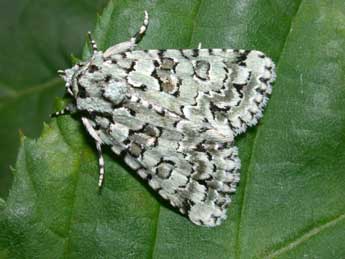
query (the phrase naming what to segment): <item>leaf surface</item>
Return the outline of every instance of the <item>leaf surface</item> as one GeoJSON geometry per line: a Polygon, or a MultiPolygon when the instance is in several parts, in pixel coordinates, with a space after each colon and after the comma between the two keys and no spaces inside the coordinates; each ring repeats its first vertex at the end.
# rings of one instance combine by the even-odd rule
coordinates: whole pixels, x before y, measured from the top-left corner
{"type": "Polygon", "coordinates": [[[38,0],[34,1],[24,0],[15,1],[0,1],[0,28],[1,36],[0,47],[1,51],[0,58],[0,188],[0,197],[7,196],[11,178],[10,166],[14,165],[19,145],[18,130],[23,131],[27,136],[38,137],[42,129],[42,121],[49,119],[49,114],[53,111],[54,101],[57,96],[62,96],[64,89],[62,80],[57,77],[57,69],[71,66],[70,54],[81,55],[81,44],[85,39],[86,31],[93,28],[97,11],[109,1],[105,0],[76,0],[72,1],[62,0],[38,0]]]}
{"type": "MultiPolygon", "coordinates": [[[[106,181],[102,193],[97,192],[98,165],[94,145],[77,119],[66,116],[55,119],[46,126],[37,141],[23,137],[17,161],[13,186],[5,205],[0,205],[0,247],[1,255],[10,258],[86,258],[214,258],[345,258],[345,206],[344,202],[345,190],[345,113],[344,62],[345,6],[344,1],[282,1],[196,1],[115,1],[110,3],[101,16],[95,31],[98,44],[102,49],[127,39],[138,29],[143,17],[143,10],[148,10],[151,18],[150,28],[140,47],[146,49],[177,48],[195,48],[201,41],[204,48],[237,48],[261,50],[273,58],[277,65],[277,80],[273,88],[273,95],[259,125],[237,139],[242,160],[241,181],[233,202],[229,209],[229,218],[218,228],[205,228],[194,225],[163,202],[130,170],[120,161],[116,161],[109,151],[106,156],[106,181]]],[[[86,46],[83,57],[88,55],[86,46]]]]}

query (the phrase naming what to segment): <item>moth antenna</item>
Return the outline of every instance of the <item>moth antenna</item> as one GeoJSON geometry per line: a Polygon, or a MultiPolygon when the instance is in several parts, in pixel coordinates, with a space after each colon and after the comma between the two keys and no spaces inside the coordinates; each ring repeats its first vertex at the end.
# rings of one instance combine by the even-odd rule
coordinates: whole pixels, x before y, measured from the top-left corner
{"type": "Polygon", "coordinates": [[[200,49],[202,48],[202,43],[200,41],[197,48],[200,49]]]}
{"type": "Polygon", "coordinates": [[[144,19],[143,23],[138,32],[134,33],[136,34],[129,40],[135,44],[139,43],[142,39],[148,27],[149,22],[149,18],[148,13],[145,9],[144,14],[144,19]]]}
{"type": "Polygon", "coordinates": [[[88,35],[91,46],[92,46],[93,52],[94,53],[98,51],[98,48],[96,43],[92,36],[91,32],[89,31],[88,30],[88,35]]]}
{"type": "Polygon", "coordinates": [[[67,73],[63,70],[59,70],[57,71],[58,75],[63,76],[67,75],[65,74],[67,73]]]}

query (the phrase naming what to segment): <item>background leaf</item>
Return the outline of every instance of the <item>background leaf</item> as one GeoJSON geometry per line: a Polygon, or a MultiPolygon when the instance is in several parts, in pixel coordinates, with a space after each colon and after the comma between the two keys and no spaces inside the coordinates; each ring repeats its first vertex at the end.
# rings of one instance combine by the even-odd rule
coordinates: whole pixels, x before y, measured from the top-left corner
{"type": "Polygon", "coordinates": [[[72,1],[62,0],[37,1],[21,0],[11,1],[1,0],[0,5],[0,32],[1,36],[0,47],[1,51],[0,60],[0,190],[0,196],[7,196],[11,178],[10,165],[14,165],[19,143],[18,130],[21,129],[26,135],[34,137],[38,136],[42,128],[42,122],[48,119],[50,114],[53,110],[54,99],[58,96],[62,96],[64,89],[62,80],[58,79],[56,71],[58,69],[71,66],[70,54],[81,55],[81,44],[85,39],[87,31],[94,27],[96,12],[109,1],[105,0],[76,0],[72,1]]]}
{"type": "Polygon", "coordinates": [[[66,115],[46,125],[38,141],[23,138],[17,161],[13,186],[4,208],[0,214],[0,256],[11,258],[85,258],[229,258],[345,258],[345,212],[344,195],[345,177],[344,173],[345,159],[345,99],[344,76],[345,3],[339,0],[319,1],[248,0],[244,1],[118,1],[109,4],[96,28],[96,37],[100,46],[104,49],[116,42],[124,41],[138,29],[143,17],[143,10],[148,10],[151,17],[150,28],[140,47],[149,49],[168,48],[193,48],[201,41],[205,47],[260,49],[276,61],[278,78],[273,90],[273,94],[260,125],[238,139],[242,161],[241,182],[233,203],[229,210],[229,219],[220,227],[209,229],[192,225],[186,218],[175,212],[159,199],[129,170],[121,162],[117,163],[109,151],[106,157],[106,182],[102,194],[97,193],[97,161],[93,144],[77,120],[66,115]]]}

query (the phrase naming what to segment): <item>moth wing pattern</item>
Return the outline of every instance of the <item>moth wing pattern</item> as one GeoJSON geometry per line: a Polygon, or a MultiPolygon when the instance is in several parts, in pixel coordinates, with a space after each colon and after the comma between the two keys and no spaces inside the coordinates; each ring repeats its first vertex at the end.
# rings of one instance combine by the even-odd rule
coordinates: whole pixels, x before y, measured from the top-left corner
{"type": "MultiPolygon", "coordinates": [[[[96,43],[90,38],[94,54],[89,60],[61,73],[66,82],[67,92],[74,97],[75,103],[73,109],[82,114],[82,120],[87,130],[94,139],[99,153],[100,177],[98,185],[102,184],[104,168],[101,146],[107,145],[147,182],[156,192],[189,218],[195,224],[212,227],[220,224],[226,217],[226,211],[239,180],[240,162],[234,142],[234,137],[257,123],[267,102],[275,76],[273,62],[261,52],[255,51],[224,49],[200,49],[134,50],[135,45],[142,37],[148,25],[148,17],[146,12],[144,22],[137,34],[127,42],[120,43],[103,52],[97,50],[96,43]]],[[[61,115],[63,111],[55,114],[61,115]]]]}
{"type": "Polygon", "coordinates": [[[147,180],[149,185],[183,213],[188,215],[191,221],[199,225],[216,226],[226,217],[226,208],[231,200],[231,194],[235,192],[239,177],[240,162],[234,142],[235,135],[245,131],[246,127],[255,124],[262,115],[262,111],[271,90],[270,82],[274,79],[273,63],[260,52],[255,51],[204,49],[194,50],[167,50],[129,51],[111,56],[107,59],[102,61],[91,70],[86,70],[78,84],[87,93],[97,92],[97,98],[87,97],[78,97],[77,105],[81,110],[90,108],[90,103],[94,103],[91,109],[94,117],[90,120],[103,144],[110,145],[115,153],[123,157],[125,162],[143,178],[147,180]],[[112,90],[123,87],[127,89],[126,98],[120,105],[114,103],[112,90]]]}
{"type": "MultiPolygon", "coordinates": [[[[248,126],[254,126],[262,116],[262,112],[267,102],[272,89],[271,85],[275,78],[275,66],[271,59],[261,52],[254,50],[210,49],[187,49],[183,50],[169,49],[163,50],[134,51],[122,54],[131,64],[133,70],[128,73],[128,84],[139,91],[138,94],[151,101],[162,100],[162,96],[166,97],[166,102],[160,104],[177,113],[184,113],[199,119],[213,121],[218,121],[228,120],[229,127],[237,135],[244,132],[248,126]]],[[[113,60],[121,59],[120,55],[113,55],[113,60]]]]}

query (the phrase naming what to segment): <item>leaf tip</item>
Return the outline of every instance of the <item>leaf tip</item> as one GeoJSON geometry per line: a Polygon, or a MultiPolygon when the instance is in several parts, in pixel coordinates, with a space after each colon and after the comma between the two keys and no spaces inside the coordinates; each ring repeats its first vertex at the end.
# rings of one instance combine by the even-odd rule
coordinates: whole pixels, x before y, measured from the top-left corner
{"type": "Polygon", "coordinates": [[[76,64],[82,61],[81,59],[72,53],[70,56],[72,63],[73,64],[75,65],[76,64]]]}
{"type": "Polygon", "coordinates": [[[24,133],[22,129],[19,129],[18,132],[21,146],[24,142],[26,137],[24,134],[24,133]]]}
{"type": "Polygon", "coordinates": [[[58,97],[55,98],[55,102],[54,106],[56,111],[62,110],[66,105],[67,101],[65,99],[58,97]]]}
{"type": "Polygon", "coordinates": [[[51,129],[51,127],[48,123],[44,122],[43,123],[43,129],[41,135],[44,135],[48,133],[51,129]]]}

